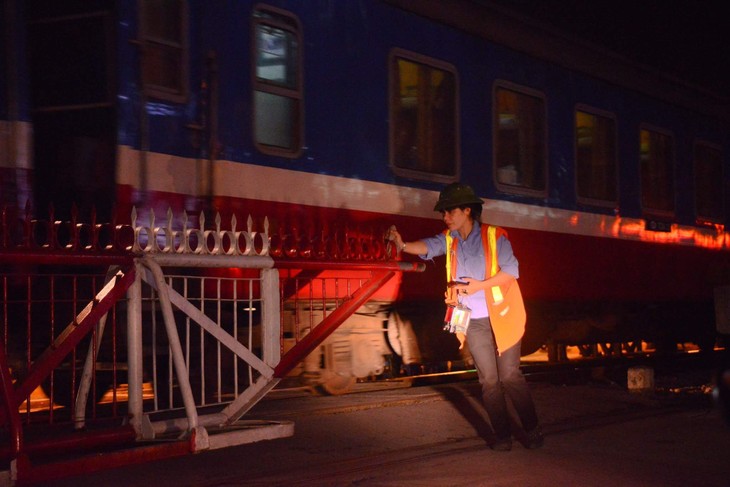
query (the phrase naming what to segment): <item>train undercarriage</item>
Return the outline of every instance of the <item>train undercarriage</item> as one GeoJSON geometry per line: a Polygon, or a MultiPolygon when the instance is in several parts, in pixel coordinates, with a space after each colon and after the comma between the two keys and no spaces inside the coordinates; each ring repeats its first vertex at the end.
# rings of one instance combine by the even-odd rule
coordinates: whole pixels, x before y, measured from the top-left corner
{"type": "MultiPolygon", "coordinates": [[[[344,323],[316,350],[290,374],[289,386],[294,384],[327,394],[345,394],[360,382],[474,369],[467,347],[459,351],[457,338],[442,329],[443,305],[437,302],[424,302],[407,305],[401,303],[369,302],[344,323]]],[[[616,305],[601,303],[568,304],[562,303],[528,304],[528,326],[522,345],[522,355],[526,363],[543,362],[550,364],[576,360],[690,352],[711,352],[720,342],[715,323],[715,303],[635,303],[616,305]]],[[[304,334],[312,324],[322,319],[322,309],[290,308],[285,311],[284,326],[290,335],[297,328],[304,334]]]]}

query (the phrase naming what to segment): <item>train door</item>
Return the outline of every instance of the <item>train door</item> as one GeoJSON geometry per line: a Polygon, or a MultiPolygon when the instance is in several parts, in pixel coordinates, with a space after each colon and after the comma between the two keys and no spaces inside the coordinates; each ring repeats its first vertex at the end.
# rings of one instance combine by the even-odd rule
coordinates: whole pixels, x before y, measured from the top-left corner
{"type": "Polygon", "coordinates": [[[114,0],[74,0],[54,1],[32,0],[26,3],[31,107],[32,111],[34,162],[34,214],[42,218],[48,215],[49,205],[53,205],[56,219],[69,219],[73,203],[77,205],[81,219],[88,221],[92,207],[96,209],[98,221],[110,221],[115,191],[116,118],[115,107],[115,69],[114,0]]]}

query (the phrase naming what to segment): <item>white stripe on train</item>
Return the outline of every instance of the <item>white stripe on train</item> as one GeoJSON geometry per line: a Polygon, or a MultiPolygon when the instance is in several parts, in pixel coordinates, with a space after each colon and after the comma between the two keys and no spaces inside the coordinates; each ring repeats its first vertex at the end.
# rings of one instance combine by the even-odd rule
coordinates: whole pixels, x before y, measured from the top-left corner
{"type": "MultiPolygon", "coordinates": [[[[439,192],[363,180],[219,160],[214,171],[215,196],[247,199],[407,216],[430,219],[439,217],[432,211],[439,192]]],[[[730,249],[730,238],[723,228],[703,228],[672,224],[670,232],[659,232],[647,230],[643,219],[580,212],[492,199],[485,199],[484,214],[490,223],[510,228],[683,245],[720,249],[730,249]]],[[[142,174],[142,153],[127,146],[118,146],[116,183],[139,189],[145,180],[146,190],[192,195],[203,195],[201,188],[208,188],[207,161],[149,152],[145,156],[146,174],[142,174]]]]}

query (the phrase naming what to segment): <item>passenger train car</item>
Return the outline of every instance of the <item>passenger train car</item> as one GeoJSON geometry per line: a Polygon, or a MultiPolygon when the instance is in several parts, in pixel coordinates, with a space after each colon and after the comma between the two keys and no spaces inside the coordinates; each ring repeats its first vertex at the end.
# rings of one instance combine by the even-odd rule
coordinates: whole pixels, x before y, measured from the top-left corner
{"type": "MultiPolygon", "coordinates": [[[[1,0],[3,65],[0,69],[0,181],[2,204],[22,208],[31,200],[34,214],[44,218],[52,202],[56,218],[67,218],[73,201],[84,211],[95,205],[98,219],[128,220],[132,208],[268,216],[273,228],[350,223],[382,228],[395,225],[407,240],[438,233],[444,227],[433,207],[441,187],[456,180],[470,184],[484,200],[484,220],[507,228],[520,263],[520,282],[530,315],[522,353],[557,344],[597,345],[646,342],[671,348],[688,341],[712,348],[716,338],[715,299],[730,283],[730,239],[727,232],[728,100],[521,18],[487,1],[387,0],[306,1],[108,0],[1,0]]],[[[395,292],[379,297],[370,323],[380,332],[389,327],[392,347],[412,366],[457,355],[456,347],[441,335],[444,264],[430,261],[425,273],[404,275],[395,292]]]]}

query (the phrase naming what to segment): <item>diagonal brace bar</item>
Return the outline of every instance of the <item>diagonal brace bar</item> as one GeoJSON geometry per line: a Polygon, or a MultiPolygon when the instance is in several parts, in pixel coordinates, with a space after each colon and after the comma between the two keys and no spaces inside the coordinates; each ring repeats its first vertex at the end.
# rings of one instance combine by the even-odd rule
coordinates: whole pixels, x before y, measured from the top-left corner
{"type": "Polygon", "coordinates": [[[354,313],[396,273],[393,271],[375,271],[367,281],[355,292],[350,299],[337,308],[315,327],[284,355],[274,370],[274,377],[282,378],[319,345],[341,324],[354,313]]]}
{"type": "Polygon", "coordinates": [[[95,297],[93,301],[88,304],[41,355],[34,361],[25,379],[17,390],[14,400],[16,409],[24,401],[42,382],[62,361],[81,340],[85,336],[91,331],[93,327],[112,307],[116,302],[125,297],[126,290],[134,282],[135,268],[131,267],[124,272],[118,272],[114,279],[110,280],[95,297]]]}
{"type": "MultiPolygon", "coordinates": [[[[189,317],[226,347],[264,376],[268,378],[272,376],[272,369],[235,338],[217,324],[199,309],[194,306],[184,297],[169,286],[165,285],[171,303],[182,312],[189,317]]],[[[153,279],[151,280],[145,277],[145,281],[159,292],[157,282],[153,279]]]]}

